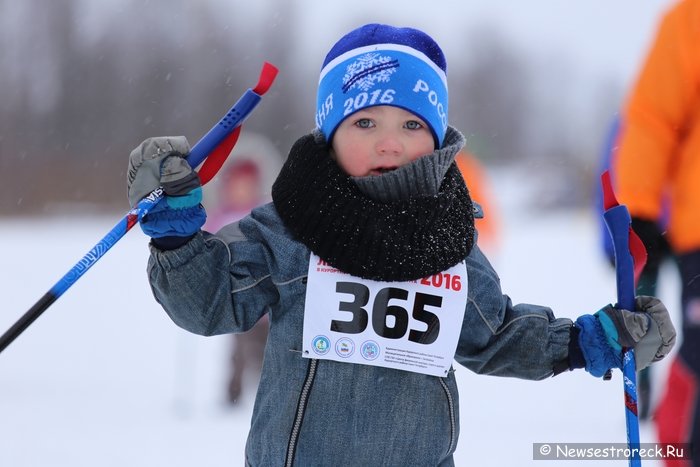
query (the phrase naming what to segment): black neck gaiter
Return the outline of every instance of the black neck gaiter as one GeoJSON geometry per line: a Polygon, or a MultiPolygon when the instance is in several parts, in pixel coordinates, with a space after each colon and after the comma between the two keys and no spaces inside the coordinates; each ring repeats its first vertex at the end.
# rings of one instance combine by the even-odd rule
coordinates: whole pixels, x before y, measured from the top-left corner
{"type": "Polygon", "coordinates": [[[330,155],[326,144],[310,134],[299,139],[291,149],[289,156],[272,188],[273,203],[285,225],[298,240],[329,264],[349,274],[368,279],[384,281],[402,281],[419,279],[445,270],[462,261],[471,250],[474,240],[474,224],[472,203],[464,182],[455,164],[450,164],[437,194],[428,196],[416,196],[389,202],[377,201],[361,191],[353,180],[343,172],[330,155]]]}

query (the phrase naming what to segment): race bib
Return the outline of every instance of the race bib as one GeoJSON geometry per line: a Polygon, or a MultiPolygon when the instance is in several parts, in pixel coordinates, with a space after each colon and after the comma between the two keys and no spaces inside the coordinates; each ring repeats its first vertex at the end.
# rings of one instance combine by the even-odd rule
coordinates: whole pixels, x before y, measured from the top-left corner
{"type": "Polygon", "coordinates": [[[467,302],[467,275],[465,262],[460,263],[441,273],[415,281],[401,282],[382,282],[362,279],[342,272],[328,265],[317,256],[311,253],[308,274],[303,334],[303,357],[386,367],[444,377],[448,374],[455,354],[467,302]]]}

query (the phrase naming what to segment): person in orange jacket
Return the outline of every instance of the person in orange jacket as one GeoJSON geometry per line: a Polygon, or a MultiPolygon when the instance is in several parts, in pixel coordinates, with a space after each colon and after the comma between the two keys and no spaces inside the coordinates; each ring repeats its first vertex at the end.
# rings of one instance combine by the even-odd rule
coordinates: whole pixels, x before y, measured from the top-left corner
{"type": "Polygon", "coordinates": [[[495,253],[498,247],[500,231],[498,212],[496,208],[487,174],[479,160],[472,154],[463,149],[457,154],[455,160],[456,164],[468,186],[473,201],[479,205],[483,213],[481,217],[475,216],[475,226],[479,234],[478,241],[481,248],[491,253],[495,253]]]}
{"type": "Polygon", "coordinates": [[[682,289],[682,343],[671,366],[666,388],[655,414],[659,442],[693,442],[693,460],[684,465],[700,466],[700,279],[700,207],[700,0],[681,0],[673,5],[661,19],[657,32],[636,82],[626,102],[618,149],[613,161],[616,188],[619,200],[627,205],[632,216],[632,226],[645,244],[652,262],[659,253],[663,238],[667,239],[680,269],[682,289]],[[663,214],[664,199],[668,199],[669,217],[666,231],[660,230],[658,221],[663,214]]]}

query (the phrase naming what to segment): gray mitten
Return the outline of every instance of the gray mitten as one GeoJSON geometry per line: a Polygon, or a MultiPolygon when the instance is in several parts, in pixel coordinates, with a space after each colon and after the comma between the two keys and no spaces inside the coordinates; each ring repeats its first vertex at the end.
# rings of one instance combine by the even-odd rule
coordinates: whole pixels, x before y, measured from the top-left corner
{"type": "Polygon", "coordinates": [[[175,137],[158,137],[148,138],[132,151],[130,155],[127,176],[127,187],[129,203],[131,207],[137,206],[138,202],[158,187],[163,186],[167,195],[172,196],[182,196],[200,185],[196,174],[184,158],[190,151],[190,147],[184,135],[175,137]]]}
{"type": "Polygon", "coordinates": [[[637,310],[642,312],[649,316],[649,327],[646,333],[634,347],[635,351],[636,363],[638,369],[644,368],[653,362],[659,361],[669,354],[675,345],[676,337],[676,331],[665,306],[658,298],[647,296],[638,296],[636,299],[636,306],[637,310]]]}
{"type": "Polygon", "coordinates": [[[615,347],[614,342],[620,346],[634,349],[637,369],[640,370],[665,357],[672,349],[675,343],[676,332],[666,308],[658,298],[647,296],[636,296],[636,311],[631,311],[607,307],[596,314],[605,330],[609,343],[615,347]],[[609,324],[614,324],[614,333],[609,324]],[[611,321],[606,323],[605,317],[611,321]]]}
{"type": "Polygon", "coordinates": [[[127,186],[130,205],[134,207],[146,196],[161,185],[165,194],[164,199],[151,208],[146,215],[139,218],[141,229],[152,239],[152,244],[161,250],[178,248],[183,245],[197,233],[206,221],[206,212],[201,204],[202,190],[198,175],[190,166],[185,158],[190,149],[185,137],[161,137],[149,138],[131,152],[127,177],[127,186]]]}

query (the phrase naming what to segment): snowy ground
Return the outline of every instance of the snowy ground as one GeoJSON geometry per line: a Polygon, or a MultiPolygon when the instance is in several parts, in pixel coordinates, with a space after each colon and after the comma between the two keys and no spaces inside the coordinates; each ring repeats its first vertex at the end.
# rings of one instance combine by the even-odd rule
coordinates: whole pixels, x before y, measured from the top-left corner
{"type": "MultiPolygon", "coordinates": [[[[177,329],[152,299],[145,275],[148,242],[138,228],[128,234],[23,334],[0,355],[0,466],[7,467],[227,466],[240,465],[252,406],[252,395],[234,410],[223,403],[229,343],[228,337],[202,338],[177,329]]],[[[626,441],[621,378],[617,371],[611,382],[598,381],[582,371],[539,382],[478,376],[459,366],[457,373],[461,395],[461,435],[456,457],[457,466],[522,466],[543,464],[532,460],[533,442],[622,443],[626,441]]],[[[516,189],[516,176],[508,174],[494,176],[493,183],[502,190],[503,238],[493,261],[501,277],[504,290],[516,301],[550,305],[558,316],[576,317],[614,300],[614,277],[599,255],[595,220],[591,212],[539,213],[522,208],[523,193],[516,189]]],[[[0,314],[0,332],[4,332],[116,223],[116,218],[12,220],[0,218],[0,280],[3,304],[0,314]]],[[[663,282],[660,295],[677,311],[674,277],[663,282]]],[[[586,461],[584,465],[627,466],[627,461],[586,461]]],[[[642,424],[642,442],[654,442],[652,427],[642,424]]],[[[663,375],[667,366],[660,364],[655,374],[663,375]]]]}

